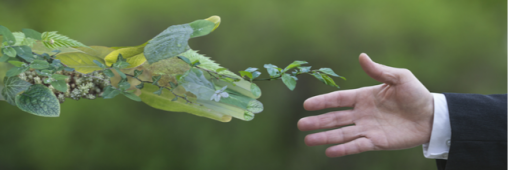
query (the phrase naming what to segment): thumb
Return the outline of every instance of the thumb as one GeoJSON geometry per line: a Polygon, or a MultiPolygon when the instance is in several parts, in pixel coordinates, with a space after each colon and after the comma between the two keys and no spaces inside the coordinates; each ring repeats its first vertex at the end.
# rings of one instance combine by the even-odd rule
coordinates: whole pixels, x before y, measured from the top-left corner
{"type": "Polygon", "coordinates": [[[405,69],[396,68],[387,66],[373,62],[367,54],[363,53],[361,53],[359,57],[359,61],[361,66],[366,73],[371,77],[374,79],[383,83],[389,84],[391,85],[398,84],[401,80],[402,79],[406,77],[407,73],[411,74],[409,70],[405,69]]]}

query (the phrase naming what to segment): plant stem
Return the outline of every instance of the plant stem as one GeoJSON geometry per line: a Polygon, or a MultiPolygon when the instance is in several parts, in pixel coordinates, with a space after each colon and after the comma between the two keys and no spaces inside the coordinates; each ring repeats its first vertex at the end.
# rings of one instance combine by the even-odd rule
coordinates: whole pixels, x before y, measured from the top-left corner
{"type": "MultiPolygon", "coordinates": [[[[182,99],[186,101],[186,103],[192,103],[190,104],[194,103],[192,102],[185,97],[183,96],[177,95],[177,94],[173,92],[173,90],[167,87],[163,87],[158,85],[155,85],[160,88],[164,88],[168,90],[174,95],[177,97],[182,99]]],[[[150,84],[154,82],[148,81],[144,81],[133,75],[127,74],[124,75],[131,77],[132,78],[134,78],[142,83],[150,83],[150,84]]]]}

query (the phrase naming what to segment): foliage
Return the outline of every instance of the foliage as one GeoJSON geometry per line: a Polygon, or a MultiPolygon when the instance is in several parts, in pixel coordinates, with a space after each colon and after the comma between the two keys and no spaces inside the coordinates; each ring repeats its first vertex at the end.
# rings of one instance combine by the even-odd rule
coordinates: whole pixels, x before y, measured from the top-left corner
{"type": "Polygon", "coordinates": [[[304,74],[309,74],[328,85],[338,87],[330,76],[341,77],[328,68],[311,70],[306,61],[295,61],[283,69],[271,64],[264,65],[270,78],[259,78],[262,73],[257,68],[251,67],[239,72],[240,76],[222,67],[207,57],[190,48],[188,44],[189,39],[206,35],[216,29],[220,23],[220,19],[217,15],[207,19],[199,20],[186,24],[171,26],[155,37],[142,45],[131,47],[119,47],[87,46],[75,40],[59,34],[55,31],[40,33],[31,29],[24,29],[20,32],[11,33],[6,27],[0,26],[0,32],[4,39],[0,61],[9,63],[15,66],[6,73],[5,86],[2,90],[2,97],[10,103],[17,106],[22,110],[36,115],[48,117],[57,117],[60,113],[59,105],[67,98],[78,100],[82,98],[94,99],[100,97],[107,99],[113,98],[121,94],[135,101],[142,101],[155,108],[170,111],[186,112],[224,122],[230,121],[232,117],[247,121],[253,120],[255,114],[263,111],[263,104],[257,100],[261,95],[261,90],[253,81],[269,81],[281,79],[284,84],[291,90],[296,89],[297,76],[304,74]]]}

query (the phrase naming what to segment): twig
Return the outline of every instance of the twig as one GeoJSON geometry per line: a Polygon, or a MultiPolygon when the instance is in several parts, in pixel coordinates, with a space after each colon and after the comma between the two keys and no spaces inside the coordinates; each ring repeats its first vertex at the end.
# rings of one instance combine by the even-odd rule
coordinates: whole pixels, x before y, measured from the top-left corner
{"type": "MultiPolygon", "coordinates": [[[[182,99],[186,101],[186,103],[190,103],[193,104],[193,102],[192,102],[185,97],[183,96],[177,95],[177,94],[173,92],[173,90],[167,87],[163,87],[158,85],[155,86],[158,86],[160,89],[161,87],[166,89],[170,91],[171,93],[177,97],[182,99]]],[[[150,84],[154,82],[148,81],[144,81],[133,75],[127,74],[124,75],[134,78],[142,83],[150,83],[150,84]]]]}

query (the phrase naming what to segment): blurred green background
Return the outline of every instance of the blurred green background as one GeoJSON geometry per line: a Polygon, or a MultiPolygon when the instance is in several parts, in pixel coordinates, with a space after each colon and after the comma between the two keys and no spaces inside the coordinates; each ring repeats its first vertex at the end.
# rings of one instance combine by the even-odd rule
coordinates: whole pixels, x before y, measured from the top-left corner
{"type": "MultiPolygon", "coordinates": [[[[350,89],[379,84],[364,73],[358,63],[358,55],[362,52],[368,53],[374,61],[390,66],[408,68],[433,92],[482,93],[480,94],[507,93],[506,20],[506,0],[472,0],[468,1],[450,0],[416,0],[412,1],[396,0],[283,0],[279,1],[267,0],[245,1],[222,0],[214,1],[169,0],[117,1],[94,0],[80,1],[48,0],[1,0],[0,5],[0,23],[14,31],[31,28],[41,31],[56,31],[89,45],[120,46],[140,45],[171,25],[185,23],[215,15],[222,16],[221,26],[210,35],[190,40],[191,47],[211,57],[219,63],[233,71],[253,67],[262,68],[267,62],[282,67],[295,60],[307,60],[314,68],[331,67],[340,75],[347,77],[348,81],[335,79],[342,89],[350,89]]],[[[253,169],[350,169],[403,170],[436,169],[434,160],[424,158],[421,147],[406,150],[369,152],[338,158],[327,158],[324,153],[327,146],[308,147],[303,143],[304,136],[313,132],[300,132],[295,125],[301,117],[324,113],[333,109],[311,112],[303,110],[302,103],[308,97],[337,90],[323,84],[309,76],[302,76],[293,92],[289,91],[281,81],[257,83],[263,91],[261,99],[266,109],[250,122],[235,120],[229,123],[222,123],[184,113],[175,113],[158,110],[122,97],[117,97],[113,100],[67,100],[62,106],[62,112],[60,118],[43,118],[26,113],[4,102],[0,102],[0,169],[39,169],[44,170],[67,169],[253,169]]]]}

